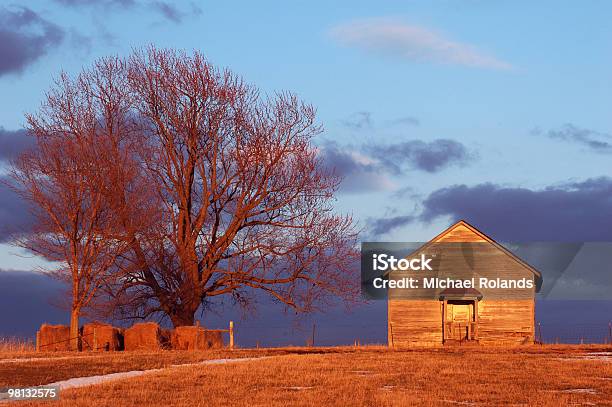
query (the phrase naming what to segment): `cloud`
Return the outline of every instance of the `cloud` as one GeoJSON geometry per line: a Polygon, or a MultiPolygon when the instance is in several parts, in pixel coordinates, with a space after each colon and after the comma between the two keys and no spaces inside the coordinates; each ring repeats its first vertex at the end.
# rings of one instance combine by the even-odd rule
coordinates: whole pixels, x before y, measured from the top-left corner
{"type": "Polygon", "coordinates": [[[366,149],[372,157],[377,159],[393,172],[397,174],[403,174],[405,166],[427,172],[434,173],[453,165],[466,165],[469,160],[475,157],[475,153],[470,153],[466,147],[461,143],[450,139],[437,139],[430,142],[425,142],[421,140],[413,140],[397,143],[385,145],[375,145],[366,147],[366,149]]]}
{"type": "Polygon", "coordinates": [[[471,186],[455,185],[432,192],[421,204],[421,213],[407,211],[390,216],[368,219],[366,231],[377,237],[409,224],[427,223],[440,218],[448,219],[449,224],[463,218],[495,239],[503,243],[520,257],[543,273],[544,283],[541,293],[545,298],[584,299],[609,299],[612,285],[612,216],[612,178],[602,177],[536,189],[503,186],[490,183],[471,186]]]}
{"type": "MultiPolygon", "coordinates": [[[[346,119],[342,120],[341,123],[346,127],[353,130],[372,129],[374,128],[374,122],[372,113],[368,111],[360,111],[352,114],[346,119]]],[[[390,120],[386,120],[385,125],[390,126],[420,126],[420,120],[413,116],[405,116],[390,120]]]]}
{"type": "Polygon", "coordinates": [[[366,223],[368,233],[374,236],[379,236],[390,232],[411,223],[415,220],[414,216],[408,215],[397,215],[399,216],[394,216],[378,218],[369,218],[366,223]]]}
{"type": "Polygon", "coordinates": [[[131,7],[137,4],[135,0],[54,0],[58,3],[67,6],[77,7],[82,6],[103,6],[116,5],[126,7],[131,7]]]}
{"type": "Polygon", "coordinates": [[[395,198],[399,199],[406,198],[410,198],[414,200],[417,200],[420,196],[416,189],[412,186],[407,186],[399,189],[393,192],[392,196],[395,198]]]}
{"type": "Polygon", "coordinates": [[[173,22],[177,23],[181,23],[186,14],[180,10],[172,4],[164,1],[156,1],[151,4],[157,9],[159,13],[167,19],[173,22]]]}
{"type": "Polygon", "coordinates": [[[343,146],[333,142],[324,143],[320,148],[319,152],[323,165],[334,170],[336,174],[344,178],[341,188],[343,192],[369,192],[393,189],[394,184],[389,176],[404,175],[409,168],[430,173],[435,173],[454,165],[464,166],[476,155],[470,152],[463,144],[452,140],[444,139],[438,139],[430,142],[426,142],[419,140],[412,140],[398,143],[375,145],[370,144],[357,146],[347,145],[343,146]]]}
{"type": "MultiPolygon", "coordinates": [[[[27,208],[26,202],[8,186],[13,181],[6,176],[0,176],[0,243],[5,243],[11,240],[16,234],[27,233],[31,228],[33,220],[31,215],[27,208]]],[[[0,166],[8,162],[34,143],[33,138],[28,136],[25,130],[20,130],[10,131],[0,127],[0,166]]]]}
{"type": "Polygon", "coordinates": [[[323,165],[328,168],[334,170],[335,173],[343,178],[340,191],[346,193],[371,192],[388,190],[392,188],[393,184],[383,169],[375,162],[351,147],[341,146],[333,142],[327,142],[319,149],[319,155],[323,165]]]}
{"type": "Polygon", "coordinates": [[[34,142],[33,138],[28,136],[25,130],[20,130],[10,131],[0,127],[0,161],[8,161],[14,158],[28,147],[32,146],[34,142]]]}
{"type": "Polygon", "coordinates": [[[11,240],[14,235],[26,232],[31,230],[33,220],[27,205],[20,196],[6,185],[12,181],[5,177],[0,177],[0,243],[5,243],[11,240]]]}
{"type": "Polygon", "coordinates": [[[432,173],[436,173],[454,165],[465,166],[476,154],[469,152],[464,145],[456,141],[447,139],[437,139],[430,142],[426,142],[419,140],[412,140],[396,143],[375,145],[371,144],[358,146],[344,145],[333,142],[324,143],[320,148],[319,153],[324,166],[334,170],[336,174],[344,178],[341,188],[342,192],[369,192],[393,189],[394,184],[389,176],[403,175],[410,169],[432,173]]]}
{"type": "Polygon", "coordinates": [[[27,271],[9,271],[0,269],[0,309],[7,310],[12,310],[16,312],[0,312],[0,337],[9,336],[32,337],[43,322],[55,324],[61,323],[65,324],[69,321],[68,313],[49,305],[65,294],[65,289],[62,284],[45,275],[27,271]]]}
{"type": "Polygon", "coordinates": [[[449,217],[453,220],[465,219],[498,240],[509,241],[612,241],[612,178],[601,177],[536,190],[518,187],[507,187],[489,183],[472,186],[456,185],[434,191],[423,202],[423,210],[419,218],[424,221],[430,221],[440,217],[449,217]]]}
{"type": "Polygon", "coordinates": [[[196,3],[190,2],[191,8],[190,12],[182,10],[171,2],[160,0],[149,1],[129,0],[54,0],[58,3],[68,7],[119,7],[123,9],[132,8],[140,8],[153,10],[166,19],[174,23],[178,23],[182,22],[184,18],[190,15],[200,15],[202,11],[196,3]]]}
{"type": "Polygon", "coordinates": [[[404,23],[395,19],[383,18],[370,18],[341,24],[333,28],[330,33],[333,39],[342,45],[355,47],[380,54],[401,58],[413,62],[424,62],[492,69],[507,70],[513,69],[512,65],[495,57],[486,54],[471,45],[446,38],[441,34],[424,27],[404,23]]]}
{"type": "Polygon", "coordinates": [[[39,59],[51,49],[60,45],[65,37],[64,31],[58,26],[44,19],[27,7],[18,6],[11,8],[0,8],[0,76],[11,73],[21,73],[25,68],[39,59]]]}
{"type": "Polygon", "coordinates": [[[417,118],[412,116],[406,116],[390,121],[391,126],[392,125],[400,125],[419,126],[421,121],[417,118]]]}
{"type": "Polygon", "coordinates": [[[341,121],[345,126],[354,130],[360,130],[366,128],[371,128],[373,123],[372,124],[371,112],[361,111],[363,112],[359,112],[353,113],[348,119],[341,121]]]}
{"type": "Polygon", "coordinates": [[[604,153],[612,153],[612,135],[578,127],[572,124],[566,124],[559,129],[545,132],[537,128],[532,131],[532,134],[537,135],[544,135],[552,139],[564,141],[583,145],[584,146],[595,152],[604,153]]]}

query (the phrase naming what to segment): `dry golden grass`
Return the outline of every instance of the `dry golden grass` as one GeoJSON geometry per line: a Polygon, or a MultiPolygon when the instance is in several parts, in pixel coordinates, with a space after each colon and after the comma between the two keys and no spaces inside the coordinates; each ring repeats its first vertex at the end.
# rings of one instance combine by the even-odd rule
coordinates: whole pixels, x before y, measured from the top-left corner
{"type": "Polygon", "coordinates": [[[137,370],[155,369],[180,364],[188,364],[210,359],[234,357],[245,357],[262,354],[262,352],[237,350],[233,351],[223,350],[213,351],[185,352],[170,351],[150,352],[71,353],[67,352],[57,353],[22,354],[14,358],[0,357],[0,387],[13,386],[35,386],[73,378],[137,370]]]}
{"type": "Polygon", "coordinates": [[[7,354],[20,354],[35,351],[35,343],[30,339],[25,339],[14,337],[0,337],[0,355],[7,354]]]}
{"type": "Polygon", "coordinates": [[[610,347],[533,346],[507,349],[497,348],[448,348],[427,350],[393,351],[382,349],[355,349],[350,348],[261,350],[246,351],[240,356],[277,355],[271,358],[237,364],[178,367],[136,378],[84,388],[62,391],[59,402],[50,402],[48,406],[74,406],[106,405],[116,407],[139,405],[164,406],[168,405],[187,406],[200,405],[303,406],[318,405],[353,406],[458,405],[539,405],[548,406],[571,405],[612,405],[612,362],[590,353],[611,351],[610,347]]]}

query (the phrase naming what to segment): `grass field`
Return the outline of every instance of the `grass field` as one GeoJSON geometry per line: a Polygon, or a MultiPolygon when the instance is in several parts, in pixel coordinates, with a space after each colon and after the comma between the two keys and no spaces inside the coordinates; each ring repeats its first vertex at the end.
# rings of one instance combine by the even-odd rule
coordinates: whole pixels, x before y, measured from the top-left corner
{"type": "Polygon", "coordinates": [[[30,352],[35,350],[35,345],[33,340],[29,340],[13,337],[0,337],[0,355],[8,353],[19,353],[30,352]]]}
{"type": "MultiPolygon", "coordinates": [[[[83,388],[61,391],[60,401],[44,402],[45,406],[80,406],[103,405],[118,407],[140,405],[163,406],[228,405],[281,406],[337,405],[342,406],[464,405],[612,405],[612,348],[600,346],[534,346],[508,349],[459,347],[428,350],[392,351],[385,348],[294,348],[200,352],[121,353],[74,357],[69,354],[48,355],[36,354],[41,360],[29,360],[29,353],[0,354],[0,386],[21,386],[47,383],[71,377],[162,367],[170,368],[143,376],[83,388]],[[264,357],[269,357],[237,364],[169,367],[173,365],[220,358],[264,357]]],[[[20,407],[37,403],[19,402],[20,407]]]]}

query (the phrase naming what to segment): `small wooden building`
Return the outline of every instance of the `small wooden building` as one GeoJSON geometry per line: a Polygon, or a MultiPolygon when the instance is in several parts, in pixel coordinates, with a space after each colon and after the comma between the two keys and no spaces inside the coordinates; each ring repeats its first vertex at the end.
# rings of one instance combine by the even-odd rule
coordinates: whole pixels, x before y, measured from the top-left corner
{"type": "Polygon", "coordinates": [[[541,276],[539,272],[473,226],[462,220],[450,227],[414,253],[422,252],[423,248],[433,243],[442,243],[442,248],[447,243],[484,243],[492,249],[477,262],[483,275],[490,271],[499,276],[530,279],[535,286],[528,296],[519,297],[491,298],[474,288],[446,288],[436,293],[435,299],[404,299],[390,288],[388,302],[388,342],[390,347],[433,346],[440,346],[447,344],[467,343],[489,345],[514,345],[535,343],[535,288],[541,284],[541,276]]]}

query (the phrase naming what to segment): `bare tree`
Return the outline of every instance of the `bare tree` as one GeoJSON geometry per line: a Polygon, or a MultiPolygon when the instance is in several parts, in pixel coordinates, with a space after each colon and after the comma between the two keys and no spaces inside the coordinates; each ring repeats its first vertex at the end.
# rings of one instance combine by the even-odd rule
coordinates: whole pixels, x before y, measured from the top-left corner
{"type": "Polygon", "coordinates": [[[40,230],[26,242],[27,247],[66,265],[65,272],[73,278],[73,313],[95,300],[127,317],[149,318],[157,314],[168,316],[175,326],[192,325],[197,310],[222,296],[230,296],[241,305],[250,306],[255,292],[265,292],[275,300],[302,313],[312,311],[334,299],[354,301],[359,285],[355,273],[357,236],[351,217],[335,214],[333,207],[334,195],[341,180],[323,166],[311,140],[322,131],[315,118],[315,109],[288,92],[265,98],[229,71],[218,71],[200,55],[151,48],[134,54],[127,60],[103,59],[72,82],[65,75],[36,116],[28,117],[32,133],[37,136],[39,150],[23,157],[14,172],[23,187],[24,194],[36,205],[40,230]]]}
{"type": "Polygon", "coordinates": [[[115,172],[114,166],[101,158],[124,133],[123,124],[127,122],[121,118],[126,112],[126,98],[121,97],[121,84],[114,81],[123,77],[117,74],[125,67],[118,59],[108,59],[99,62],[94,70],[84,73],[74,80],[62,73],[37,114],[28,116],[29,133],[36,138],[36,147],[22,154],[13,164],[12,175],[17,191],[30,203],[35,220],[34,229],[17,240],[18,244],[51,261],[54,265],[44,271],[68,283],[71,288],[70,327],[71,349],[78,350],[79,318],[82,310],[89,305],[100,287],[109,279],[114,277],[109,272],[125,248],[124,240],[114,238],[116,229],[116,217],[109,200],[113,187],[108,181],[115,172]]]}
{"type": "Polygon", "coordinates": [[[157,219],[162,219],[155,236],[135,230],[130,231],[134,271],[123,282],[121,290],[129,304],[138,306],[139,316],[146,317],[158,312],[168,315],[175,326],[193,324],[197,309],[219,295],[231,295],[236,301],[248,306],[255,290],[264,291],[278,301],[299,311],[311,311],[331,297],[353,300],[359,284],[355,276],[356,234],[350,217],[334,215],[332,204],[340,179],[323,169],[311,139],[322,131],[315,121],[315,110],[292,95],[283,93],[270,98],[261,98],[256,89],[245,84],[229,71],[218,71],[196,52],[192,57],[176,51],[151,49],[133,54],[128,63],[129,86],[132,91],[141,130],[148,140],[141,156],[149,184],[155,189],[161,206],[157,219]]]}

